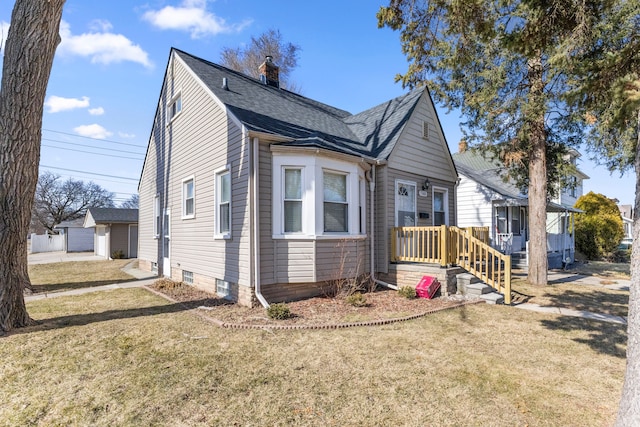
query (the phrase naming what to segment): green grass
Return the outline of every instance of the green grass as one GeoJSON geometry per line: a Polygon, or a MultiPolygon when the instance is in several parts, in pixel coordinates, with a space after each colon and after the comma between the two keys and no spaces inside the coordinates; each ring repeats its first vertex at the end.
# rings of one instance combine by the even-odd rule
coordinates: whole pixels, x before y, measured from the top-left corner
{"type": "Polygon", "coordinates": [[[29,275],[35,292],[56,292],[87,287],[92,287],[121,282],[136,280],[134,277],[120,270],[132,260],[122,259],[120,260],[90,261],[79,261],[29,265],[29,275]]]}
{"type": "Polygon", "coordinates": [[[279,425],[339,426],[352,425],[478,425],[505,426],[524,425],[592,426],[610,425],[614,420],[625,367],[626,326],[524,311],[512,307],[479,305],[437,313],[417,320],[384,326],[335,330],[286,331],[221,329],[200,317],[141,289],[129,289],[30,302],[29,313],[42,324],[0,338],[0,379],[0,426],[90,425],[94,426],[279,425]]]}

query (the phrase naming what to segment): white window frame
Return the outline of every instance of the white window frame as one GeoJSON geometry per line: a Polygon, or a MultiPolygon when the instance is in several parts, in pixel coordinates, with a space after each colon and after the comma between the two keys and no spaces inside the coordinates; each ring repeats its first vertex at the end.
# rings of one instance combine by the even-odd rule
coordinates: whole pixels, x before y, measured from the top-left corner
{"type": "MultiPolygon", "coordinates": [[[[321,216],[323,224],[322,231],[323,229],[323,234],[341,234],[339,235],[349,234],[350,226],[349,216],[350,216],[352,210],[349,205],[354,202],[350,196],[349,175],[350,174],[343,171],[327,169],[323,169],[322,172],[322,216],[321,216]],[[347,207],[346,230],[342,231],[327,231],[324,221],[325,211],[325,203],[332,203],[346,205],[347,207]],[[324,200],[324,175],[327,173],[345,177],[345,202],[332,202],[324,200]]],[[[359,224],[357,228],[359,234],[359,224]]],[[[358,204],[358,211],[360,207],[358,204]]],[[[359,218],[359,211],[358,213],[358,220],[359,218]]]]}
{"type": "Polygon", "coordinates": [[[214,216],[215,228],[214,237],[217,239],[231,239],[232,233],[232,208],[233,206],[232,199],[231,164],[228,164],[214,171],[215,175],[215,212],[214,216]],[[229,230],[225,231],[221,231],[220,213],[221,201],[221,187],[222,189],[221,178],[228,173],[229,176],[229,199],[228,203],[229,207],[229,230]]]}
{"type": "Polygon", "coordinates": [[[182,180],[182,214],[181,219],[191,219],[195,218],[196,206],[196,194],[195,177],[196,176],[192,175],[182,180]],[[186,189],[189,182],[191,182],[193,186],[193,192],[192,197],[193,201],[192,205],[193,212],[187,214],[187,194],[186,189]]]}
{"type": "Polygon", "coordinates": [[[305,207],[304,194],[305,168],[301,166],[284,166],[281,171],[282,177],[281,181],[282,183],[282,215],[280,216],[281,224],[281,229],[284,234],[301,234],[304,229],[304,205],[305,207]],[[285,213],[284,204],[288,201],[299,201],[301,204],[301,230],[294,232],[289,232],[285,231],[285,213]],[[301,199],[287,199],[286,196],[286,178],[285,178],[287,170],[300,170],[301,174],[301,199]]]}
{"type": "Polygon", "coordinates": [[[449,199],[448,189],[443,187],[433,187],[432,192],[432,213],[433,223],[435,227],[435,202],[434,204],[435,197],[435,193],[443,193],[444,215],[444,225],[449,225],[449,203],[448,199],[449,199]]]}
{"type": "Polygon", "coordinates": [[[173,122],[181,113],[183,109],[182,101],[181,90],[178,90],[176,94],[171,98],[167,104],[167,123],[169,124],[173,122]],[[174,106],[178,106],[177,111],[174,112],[174,106]]]}
{"type": "Polygon", "coordinates": [[[154,204],[153,208],[154,212],[154,221],[153,226],[154,236],[155,240],[160,238],[161,219],[160,206],[160,195],[156,194],[154,198],[154,204]]]}
{"type": "Polygon", "coordinates": [[[315,154],[308,155],[288,152],[272,152],[273,183],[272,212],[272,238],[277,239],[312,239],[363,238],[367,236],[360,229],[361,217],[366,219],[366,203],[360,203],[360,180],[364,178],[364,172],[357,163],[331,157],[315,154]],[[324,207],[323,174],[324,170],[347,175],[348,227],[348,232],[324,232],[324,207]],[[284,233],[284,170],[293,168],[302,169],[302,233],[284,233]]]}

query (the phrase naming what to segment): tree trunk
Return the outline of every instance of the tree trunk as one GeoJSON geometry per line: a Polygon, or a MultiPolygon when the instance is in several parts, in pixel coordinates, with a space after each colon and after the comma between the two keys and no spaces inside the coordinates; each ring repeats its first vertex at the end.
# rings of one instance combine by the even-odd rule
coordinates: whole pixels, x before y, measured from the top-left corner
{"type": "Polygon", "coordinates": [[[638,144],[636,148],[635,158],[636,188],[633,216],[633,240],[631,260],[631,277],[628,318],[627,357],[625,377],[619,409],[615,426],[619,427],[626,426],[640,426],[640,289],[639,285],[640,277],[640,170],[640,109],[638,115],[638,144]]]}
{"type": "Polygon", "coordinates": [[[30,324],[31,320],[26,310],[23,293],[25,288],[30,286],[27,268],[27,235],[38,175],[43,107],[46,90],[56,48],[59,42],[59,25],[65,0],[16,0],[12,14],[11,23],[5,47],[0,102],[0,333],[30,324]]]}
{"type": "Polygon", "coordinates": [[[542,58],[539,56],[528,61],[529,68],[528,72],[530,88],[529,108],[527,112],[530,118],[530,140],[531,144],[529,162],[529,226],[530,230],[529,249],[528,282],[534,285],[547,285],[547,278],[548,266],[546,232],[547,176],[546,153],[546,139],[544,107],[544,88],[542,58]]]}

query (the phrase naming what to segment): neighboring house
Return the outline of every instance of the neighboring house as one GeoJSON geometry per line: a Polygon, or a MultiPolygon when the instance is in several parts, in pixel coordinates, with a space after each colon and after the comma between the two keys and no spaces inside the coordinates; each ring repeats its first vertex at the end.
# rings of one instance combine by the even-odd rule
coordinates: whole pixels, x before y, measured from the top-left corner
{"type": "Polygon", "coordinates": [[[279,88],[278,69],[268,57],[260,68],[262,79],[255,79],[175,49],[171,50],[139,185],[140,203],[140,267],[214,292],[245,305],[297,299],[321,293],[325,282],[372,273],[383,275],[390,272],[390,231],[393,226],[455,225],[455,189],[457,174],[428,90],[418,89],[356,115],[279,88]]]}
{"type": "MultiPolygon", "coordinates": [[[[505,168],[498,163],[486,158],[476,151],[468,150],[463,142],[458,153],[453,154],[453,158],[460,177],[460,182],[457,193],[458,215],[457,222],[459,227],[490,227],[490,239],[492,246],[506,253],[512,254],[515,264],[522,267],[526,266],[526,253],[529,234],[529,219],[528,196],[520,191],[514,184],[503,179],[505,168]]],[[[582,180],[588,177],[576,169],[574,174],[575,184],[572,188],[565,188],[558,197],[547,204],[547,244],[550,268],[560,268],[565,263],[572,263],[575,259],[575,241],[570,228],[572,214],[580,211],[572,207],[577,199],[582,193],[582,180]]],[[[577,152],[571,151],[574,166],[577,152]]]]}
{"type": "Polygon", "coordinates": [[[632,205],[618,205],[621,215],[623,221],[624,233],[624,239],[633,239],[633,209],[632,205]]]}
{"type": "Polygon", "coordinates": [[[65,221],[53,227],[54,229],[59,231],[64,237],[64,247],[66,252],[75,252],[94,251],[94,230],[86,228],[84,228],[84,218],[80,218],[78,219],[69,221],[65,221]]]}
{"type": "Polygon", "coordinates": [[[85,217],[83,226],[86,228],[94,228],[94,254],[108,258],[115,258],[120,255],[124,258],[136,258],[138,251],[138,209],[104,208],[89,208],[85,217]]]}

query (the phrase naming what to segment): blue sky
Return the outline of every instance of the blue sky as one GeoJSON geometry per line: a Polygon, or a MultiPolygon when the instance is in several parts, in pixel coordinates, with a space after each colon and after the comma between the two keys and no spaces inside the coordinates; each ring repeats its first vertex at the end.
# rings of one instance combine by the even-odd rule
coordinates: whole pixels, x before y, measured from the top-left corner
{"type": "MultiPolygon", "coordinates": [[[[41,169],[87,181],[91,180],[116,194],[117,202],[135,194],[170,47],[175,47],[214,62],[219,62],[221,48],[241,46],[257,35],[271,28],[280,30],[285,40],[301,46],[300,61],[292,79],[301,89],[303,95],[354,113],[364,110],[404,93],[402,85],[394,82],[394,75],[405,71],[407,62],[400,49],[399,35],[387,29],[378,29],[375,13],[384,2],[372,0],[326,1],[319,2],[228,0],[193,0],[103,1],[67,0],[61,24],[62,41],[56,53],[45,102],[41,169]]],[[[580,168],[592,178],[585,182],[584,192],[593,191],[631,205],[634,201],[635,175],[610,175],[604,167],[595,165],[584,150],[580,168]]],[[[461,134],[458,115],[439,108],[438,112],[451,150],[456,153],[461,134]]],[[[5,39],[14,1],[1,1],[0,6],[0,25],[5,39]]]]}

